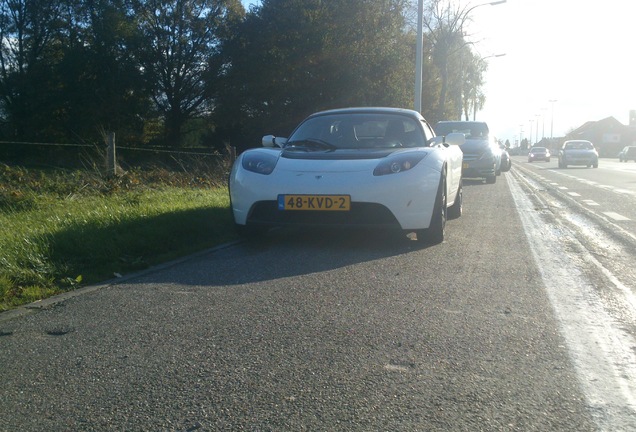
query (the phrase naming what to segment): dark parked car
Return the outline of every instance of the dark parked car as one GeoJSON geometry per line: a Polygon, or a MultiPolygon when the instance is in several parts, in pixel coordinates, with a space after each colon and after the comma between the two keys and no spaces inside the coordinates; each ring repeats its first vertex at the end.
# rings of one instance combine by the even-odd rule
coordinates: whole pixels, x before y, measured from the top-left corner
{"type": "Polygon", "coordinates": [[[510,170],[512,161],[509,154],[508,150],[505,146],[500,144],[501,152],[501,170],[502,172],[506,172],[510,170]]]}
{"type": "Polygon", "coordinates": [[[559,168],[566,168],[570,165],[582,165],[584,166],[598,168],[598,153],[591,142],[586,140],[570,140],[565,141],[559,153],[559,168]]]}
{"type": "Polygon", "coordinates": [[[528,154],[528,162],[541,161],[550,162],[551,155],[549,149],[542,147],[532,147],[528,154]]]}
{"type": "Polygon", "coordinates": [[[626,162],[630,160],[634,160],[636,163],[636,146],[625,146],[621,151],[618,156],[620,162],[626,162]]]}
{"type": "Polygon", "coordinates": [[[466,139],[465,143],[460,147],[463,153],[462,175],[466,178],[484,178],[486,182],[491,184],[496,182],[496,176],[501,175],[501,149],[489,132],[488,126],[486,122],[473,121],[440,121],[434,127],[435,134],[439,136],[445,136],[451,133],[462,133],[466,139]]]}

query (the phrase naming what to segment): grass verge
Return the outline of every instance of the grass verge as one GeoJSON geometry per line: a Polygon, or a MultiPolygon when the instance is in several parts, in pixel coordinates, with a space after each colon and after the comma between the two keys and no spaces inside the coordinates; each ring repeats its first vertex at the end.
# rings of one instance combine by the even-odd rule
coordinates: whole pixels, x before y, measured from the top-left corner
{"type": "Polygon", "coordinates": [[[48,172],[0,165],[0,311],[38,300],[88,284],[94,283],[173,259],[234,239],[227,189],[224,184],[209,178],[155,171],[151,174],[129,172],[115,179],[103,179],[89,172],[52,170],[48,172]]]}

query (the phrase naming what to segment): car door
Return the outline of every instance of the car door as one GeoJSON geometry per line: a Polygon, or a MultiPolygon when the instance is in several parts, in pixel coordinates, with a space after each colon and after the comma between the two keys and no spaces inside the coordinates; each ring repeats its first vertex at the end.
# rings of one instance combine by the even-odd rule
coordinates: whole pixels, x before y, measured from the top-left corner
{"type": "MultiPolygon", "coordinates": [[[[461,180],[462,172],[463,153],[458,145],[439,144],[438,146],[441,154],[445,155],[445,159],[447,164],[447,176],[446,181],[447,191],[447,197],[450,202],[454,201],[461,180]]],[[[427,141],[431,139],[435,136],[433,130],[427,123],[423,123],[425,133],[427,141]]]]}

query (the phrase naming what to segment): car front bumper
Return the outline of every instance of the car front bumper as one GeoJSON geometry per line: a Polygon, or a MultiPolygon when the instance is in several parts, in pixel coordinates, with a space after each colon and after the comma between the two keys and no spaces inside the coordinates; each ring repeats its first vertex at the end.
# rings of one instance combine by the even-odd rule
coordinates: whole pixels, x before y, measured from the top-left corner
{"type": "Polygon", "coordinates": [[[561,163],[568,165],[583,165],[587,166],[597,164],[598,162],[598,157],[595,155],[567,155],[561,158],[561,163]]]}
{"type": "Polygon", "coordinates": [[[239,168],[230,176],[230,194],[234,219],[237,224],[282,225],[336,225],[396,227],[407,230],[423,229],[429,227],[441,173],[423,164],[401,173],[378,176],[374,176],[371,169],[363,169],[356,171],[341,172],[322,169],[297,171],[298,172],[276,170],[270,175],[257,174],[239,168]],[[294,211],[278,209],[278,195],[348,195],[351,199],[351,210],[346,212],[334,211],[294,211]]]}
{"type": "Polygon", "coordinates": [[[466,156],[465,156],[462,167],[462,176],[465,178],[484,178],[496,175],[495,160],[491,158],[472,160],[466,160],[466,156]]]}

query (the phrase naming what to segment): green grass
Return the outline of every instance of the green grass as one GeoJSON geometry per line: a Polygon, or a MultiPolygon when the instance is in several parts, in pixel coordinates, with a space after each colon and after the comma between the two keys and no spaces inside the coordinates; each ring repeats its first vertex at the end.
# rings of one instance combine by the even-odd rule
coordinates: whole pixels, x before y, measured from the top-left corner
{"type": "Polygon", "coordinates": [[[129,172],[115,179],[104,179],[92,172],[51,170],[31,170],[0,165],[0,310],[5,310],[88,284],[92,284],[182,256],[234,239],[227,187],[213,177],[179,174],[158,170],[151,173],[129,172]]]}

